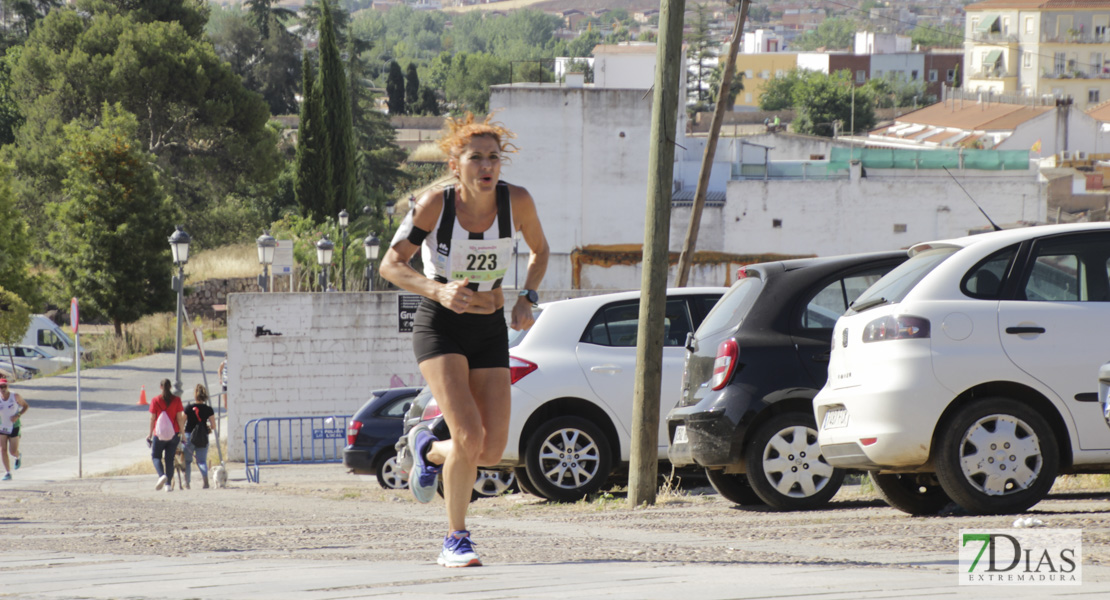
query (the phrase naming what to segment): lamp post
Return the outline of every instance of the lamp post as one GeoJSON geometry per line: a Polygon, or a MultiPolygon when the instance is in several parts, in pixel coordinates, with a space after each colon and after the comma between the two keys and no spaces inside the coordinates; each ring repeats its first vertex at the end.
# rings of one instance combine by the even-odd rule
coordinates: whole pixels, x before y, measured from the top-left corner
{"type": "Polygon", "coordinates": [[[270,284],[270,268],[273,262],[276,249],[277,241],[268,232],[264,230],[263,235],[256,240],[257,245],[259,261],[263,268],[263,274],[259,276],[258,282],[263,291],[272,291],[270,284]]]}
{"type": "Polygon", "coordinates": [[[348,242],[348,234],[349,214],[344,208],[338,215],[339,221],[339,225],[342,231],[342,240],[343,244],[341,260],[342,262],[341,267],[342,271],[341,275],[342,287],[342,291],[346,292],[346,272],[345,261],[348,242]]]}
{"type": "Polygon", "coordinates": [[[183,293],[184,285],[184,267],[188,260],[191,237],[183,230],[181,225],[177,225],[175,231],[168,240],[171,246],[174,264],[178,266],[178,274],[172,279],[172,286],[177,294],[175,363],[175,381],[174,394],[180,396],[182,392],[181,377],[182,337],[183,293]]]}
{"type": "MultiPolygon", "coordinates": [[[[386,213],[388,217],[389,223],[390,228],[392,228],[394,220],[395,201],[388,201],[385,205],[386,213]]],[[[410,205],[413,200],[410,197],[410,205]]]]}
{"type": "Polygon", "coordinates": [[[334,243],[329,239],[327,235],[323,235],[325,236],[316,243],[318,263],[322,268],[320,279],[320,286],[322,291],[326,291],[328,282],[328,267],[331,263],[334,247],[334,243]]]}
{"type": "Polygon", "coordinates": [[[365,254],[367,261],[366,273],[367,285],[367,291],[373,291],[373,281],[374,265],[373,261],[378,258],[380,247],[380,242],[376,234],[371,233],[363,242],[365,254]]]}

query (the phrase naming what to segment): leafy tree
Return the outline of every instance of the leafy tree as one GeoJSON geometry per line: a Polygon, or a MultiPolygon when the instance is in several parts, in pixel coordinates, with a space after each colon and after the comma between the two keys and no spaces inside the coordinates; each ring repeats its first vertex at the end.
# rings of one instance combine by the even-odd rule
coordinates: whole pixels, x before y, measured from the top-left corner
{"type": "Polygon", "coordinates": [[[914,105],[915,100],[924,100],[926,88],[925,82],[921,80],[910,80],[902,78],[883,77],[870,79],[863,87],[869,91],[877,107],[888,108],[914,105]]]}
{"type": "Polygon", "coordinates": [[[97,14],[127,16],[138,23],[178,23],[192,39],[200,39],[209,15],[209,4],[203,0],[76,0],[78,9],[89,14],[97,14]]]}
{"type": "Polygon", "coordinates": [[[459,53],[453,57],[451,70],[445,86],[445,95],[447,103],[457,112],[470,111],[476,114],[488,113],[490,86],[509,82],[510,72],[508,62],[496,56],[484,53],[468,54],[459,53]]]}
{"type": "MultiPolygon", "coordinates": [[[[735,105],[735,100],[739,93],[744,90],[743,79],[744,74],[741,70],[734,73],[731,79],[726,98],[727,98],[726,105],[731,111],[731,107],[735,105]]],[[[725,63],[720,63],[711,73],[709,82],[710,86],[711,101],[716,103],[724,73],[725,63]]]]}
{"type": "MultiPolygon", "coordinates": [[[[326,0],[309,0],[302,8],[300,13],[300,23],[304,31],[319,32],[323,18],[323,4],[326,0]]],[[[331,30],[338,44],[345,44],[346,36],[350,20],[350,14],[344,10],[331,11],[331,30]]]]}
{"type": "Polygon", "coordinates": [[[296,12],[287,8],[274,5],[276,0],[246,0],[245,4],[248,9],[252,23],[263,39],[270,37],[271,27],[281,27],[284,20],[295,18],[296,12]]]}
{"type": "Polygon", "coordinates": [[[394,61],[389,64],[389,74],[387,79],[386,90],[388,101],[388,107],[390,115],[401,115],[405,114],[405,99],[404,78],[400,66],[394,61]]]}
{"type": "Polygon", "coordinates": [[[62,6],[63,2],[59,0],[2,0],[0,6],[2,6],[4,15],[16,18],[11,20],[12,24],[8,26],[17,30],[17,34],[21,39],[25,39],[42,18],[51,10],[62,6]]]}
{"type": "Polygon", "coordinates": [[[817,29],[805,32],[794,41],[794,48],[798,50],[811,51],[823,48],[830,50],[850,49],[854,42],[855,33],[859,29],[859,25],[853,19],[846,17],[832,17],[821,22],[817,29]]]}
{"type": "Polygon", "coordinates": [[[689,101],[698,104],[704,103],[708,97],[708,79],[713,68],[709,62],[716,56],[712,51],[712,41],[710,37],[708,8],[703,4],[698,4],[695,9],[695,16],[691,31],[685,38],[690,59],[687,76],[687,85],[689,101]]]}
{"type": "Polygon", "coordinates": [[[8,50],[7,54],[0,58],[0,147],[14,142],[15,138],[15,132],[23,122],[23,118],[18,106],[11,93],[12,82],[11,77],[12,64],[17,61],[23,46],[14,46],[8,50]]]}
{"type": "Polygon", "coordinates": [[[805,71],[798,69],[792,69],[780,77],[776,77],[766,82],[759,103],[760,109],[764,111],[776,111],[795,107],[793,91],[798,82],[805,77],[805,71]]]}
{"type": "MultiPolygon", "coordinates": [[[[9,347],[13,344],[19,343],[32,322],[32,312],[30,306],[17,295],[0,286],[0,343],[9,347]]],[[[8,351],[8,361],[12,374],[16,373],[16,367],[14,361],[14,353],[8,351]]]]}
{"type": "Polygon", "coordinates": [[[410,62],[406,70],[405,85],[405,105],[408,113],[415,113],[417,105],[420,99],[419,97],[420,83],[416,65],[410,62]]]}
{"type": "Polygon", "coordinates": [[[806,72],[793,88],[793,104],[799,112],[792,126],[797,132],[830,137],[834,135],[834,122],[841,122],[843,131],[849,131],[853,122],[855,127],[853,133],[871,129],[875,123],[874,104],[869,88],[855,88],[848,70],[840,70],[830,76],[819,72],[806,72]]]}
{"type": "Polygon", "coordinates": [[[105,104],[97,124],[76,120],[64,127],[65,150],[59,159],[66,174],[63,184],[66,200],[50,206],[48,212],[54,223],[47,239],[51,247],[50,260],[58,269],[68,295],[81,298],[93,316],[102,316],[112,320],[117,337],[122,335],[122,325],[136,321],[145,314],[170,309],[175,295],[169,285],[172,268],[166,237],[172,232],[175,213],[173,204],[157,181],[152,155],[145,152],[137,138],[140,133],[139,120],[119,105],[105,104]]]}
{"type": "MultiPolygon", "coordinates": [[[[217,55],[210,43],[193,36],[179,21],[136,21],[134,13],[115,14],[115,3],[100,0],[108,12],[85,15],[64,9],[50,13],[34,31],[13,65],[11,93],[26,120],[16,133],[16,143],[8,147],[15,162],[20,206],[42,234],[48,223],[43,217],[43,204],[63,200],[62,180],[67,176],[56,158],[66,149],[61,127],[75,119],[94,124],[102,117],[101,104],[110,100],[137,117],[142,150],[154,155],[168,192],[191,219],[203,219],[232,196],[252,200],[267,197],[281,163],[275,133],[266,126],[270,114],[260,96],[244,89],[239,79],[217,55]]],[[[197,237],[200,245],[227,242],[216,230],[197,237]]],[[[147,3],[139,15],[152,14],[158,3],[147,3]]]]}
{"type": "Polygon", "coordinates": [[[910,35],[912,44],[924,48],[962,48],[964,39],[963,30],[958,25],[946,24],[941,28],[930,26],[920,25],[911,30],[910,35]]]}
{"type": "Polygon", "coordinates": [[[32,243],[25,217],[16,207],[11,188],[11,167],[5,163],[0,163],[0,282],[11,292],[29,301],[37,301],[37,286],[29,271],[32,243]]]}
{"type": "Polygon", "coordinates": [[[319,40],[320,70],[317,83],[321,91],[323,123],[329,146],[328,158],[331,164],[331,185],[334,191],[329,215],[336,215],[340,209],[355,209],[355,152],[352,136],[351,104],[347,78],[336,37],[332,27],[332,14],[328,0],[321,0],[320,36],[319,40]]]}
{"type": "Polygon", "coordinates": [[[295,159],[294,192],[296,201],[303,215],[321,222],[329,213],[332,206],[331,165],[329,158],[329,147],[323,123],[322,102],[319,92],[320,88],[315,83],[315,74],[309,53],[303,55],[302,74],[302,88],[306,90],[301,107],[298,131],[298,140],[295,159]]]}
{"type": "Polygon", "coordinates": [[[298,109],[296,97],[300,81],[300,40],[277,23],[275,27],[259,30],[252,20],[254,16],[237,8],[223,8],[215,5],[206,29],[207,37],[212,43],[218,56],[229,63],[233,71],[241,77],[245,87],[262,95],[274,115],[295,113],[298,109]]]}
{"type": "MultiPolygon", "coordinates": [[[[352,36],[347,52],[350,83],[351,112],[353,120],[354,139],[357,150],[355,167],[358,200],[355,206],[370,206],[375,209],[374,213],[380,222],[384,214],[382,210],[386,197],[394,191],[399,183],[409,179],[400,166],[407,153],[395,143],[396,133],[387,116],[376,109],[376,96],[372,91],[366,76],[367,64],[360,58],[360,41],[352,36]]],[[[376,231],[385,231],[379,226],[376,231]]]]}

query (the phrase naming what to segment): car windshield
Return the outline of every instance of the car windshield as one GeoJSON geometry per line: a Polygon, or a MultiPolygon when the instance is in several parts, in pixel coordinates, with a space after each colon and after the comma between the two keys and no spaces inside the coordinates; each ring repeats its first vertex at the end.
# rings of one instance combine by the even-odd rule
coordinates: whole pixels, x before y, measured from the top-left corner
{"type": "Polygon", "coordinates": [[[716,304],[698,328],[696,334],[699,338],[715,334],[727,328],[737,326],[754,304],[763,286],[762,280],[757,277],[747,277],[737,281],[716,304]]]}
{"type": "MultiPolygon", "coordinates": [[[[530,329],[522,330],[515,330],[510,327],[508,336],[509,342],[509,349],[518,346],[524,339],[530,329]]],[[[533,310],[533,317],[537,322],[542,312],[542,308],[537,308],[533,310]]]]}
{"type": "Polygon", "coordinates": [[[923,278],[947,258],[960,249],[956,247],[943,247],[931,249],[918,253],[891,271],[870,287],[854,301],[846,314],[853,314],[876,306],[900,302],[923,278]]]}

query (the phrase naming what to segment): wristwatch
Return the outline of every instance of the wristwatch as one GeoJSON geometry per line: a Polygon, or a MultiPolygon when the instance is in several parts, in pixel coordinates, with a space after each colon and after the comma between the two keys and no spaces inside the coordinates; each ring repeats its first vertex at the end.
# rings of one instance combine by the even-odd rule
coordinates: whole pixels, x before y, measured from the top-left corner
{"type": "Polygon", "coordinates": [[[538,304],[539,299],[538,294],[535,290],[527,289],[523,289],[518,292],[518,297],[525,297],[532,305],[538,304]]]}

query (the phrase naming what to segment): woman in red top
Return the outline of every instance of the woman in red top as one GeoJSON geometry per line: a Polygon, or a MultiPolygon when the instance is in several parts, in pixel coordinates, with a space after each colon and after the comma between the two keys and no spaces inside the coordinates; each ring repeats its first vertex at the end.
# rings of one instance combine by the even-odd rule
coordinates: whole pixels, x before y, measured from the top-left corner
{"type": "Polygon", "coordinates": [[[155,469],[159,476],[155,489],[160,491],[164,486],[167,491],[172,491],[172,485],[166,485],[172,482],[174,471],[174,458],[179,442],[179,435],[184,426],[186,418],[180,397],[172,395],[171,380],[163,379],[160,384],[162,389],[162,394],[154,398],[150,403],[150,429],[147,440],[152,449],[152,458],[155,469]],[[159,417],[162,413],[166,413],[173,427],[172,439],[164,440],[154,435],[157,422],[159,417]]]}

